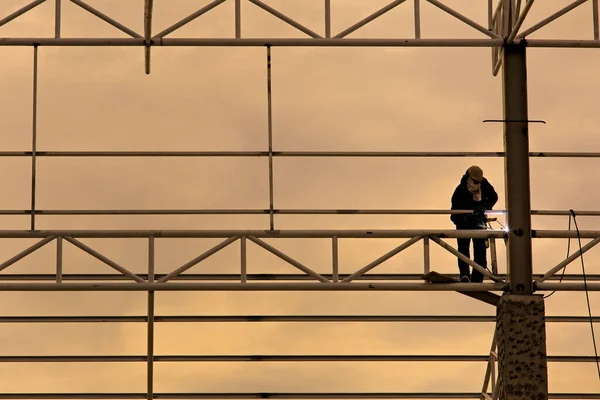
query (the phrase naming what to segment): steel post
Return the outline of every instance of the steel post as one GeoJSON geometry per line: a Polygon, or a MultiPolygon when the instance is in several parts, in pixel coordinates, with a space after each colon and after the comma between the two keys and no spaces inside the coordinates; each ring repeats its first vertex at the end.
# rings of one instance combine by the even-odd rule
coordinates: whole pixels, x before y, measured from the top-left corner
{"type": "Polygon", "coordinates": [[[531,221],[528,145],[527,75],[526,70],[526,51],[524,45],[506,45],[503,51],[503,86],[504,128],[505,169],[507,219],[509,228],[507,245],[508,257],[508,269],[510,277],[510,289],[513,294],[533,294],[532,269],[531,221]]]}
{"type": "Polygon", "coordinates": [[[503,295],[497,309],[497,323],[499,366],[498,389],[500,398],[505,400],[548,399],[548,382],[545,328],[545,315],[544,300],[542,296],[533,294],[531,211],[530,200],[530,179],[528,149],[528,124],[526,47],[524,43],[519,45],[507,44],[503,50],[503,86],[505,169],[507,218],[509,228],[507,246],[508,256],[509,292],[503,295]]]}
{"type": "Polygon", "coordinates": [[[36,156],[37,146],[37,120],[38,86],[38,46],[34,44],[33,51],[33,90],[32,113],[32,134],[31,179],[31,216],[30,218],[31,230],[35,230],[36,204],[36,188],[37,166],[37,160],[36,156]]]}

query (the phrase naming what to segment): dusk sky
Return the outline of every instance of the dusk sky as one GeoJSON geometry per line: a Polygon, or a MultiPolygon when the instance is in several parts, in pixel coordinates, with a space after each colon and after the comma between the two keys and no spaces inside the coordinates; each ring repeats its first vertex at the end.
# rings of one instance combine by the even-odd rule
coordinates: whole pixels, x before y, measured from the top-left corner
{"type": "MultiPolygon", "coordinates": [[[[132,47],[39,47],[38,151],[163,150],[267,150],[266,48],[152,48],[152,74],[144,74],[144,49],[132,47]]],[[[273,150],[358,151],[502,151],[502,124],[483,124],[484,119],[502,119],[501,77],[492,77],[490,48],[278,48],[272,48],[273,150]]],[[[38,158],[37,209],[269,209],[268,158],[48,158],[38,158]]],[[[493,323],[318,323],[156,323],[156,354],[489,354],[493,323]]],[[[503,158],[279,158],[274,160],[274,207],[280,209],[449,209],[451,194],[469,165],[479,165],[500,196],[496,209],[504,210],[503,158]]],[[[398,363],[156,363],[155,392],[352,392],[481,391],[486,363],[398,363]]],[[[494,315],[495,308],[455,293],[423,292],[157,292],[156,315],[321,314],[443,314],[494,315]]],[[[548,122],[530,127],[530,151],[600,151],[598,100],[600,49],[528,49],[529,118],[548,122]]],[[[35,355],[144,354],[147,346],[144,323],[0,325],[0,355],[35,355]]],[[[0,392],[145,392],[146,363],[62,364],[0,363],[0,392]]],[[[597,159],[531,158],[532,210],[596,210],[600,201],[597,159]]],[[[31,151],[33,48],[1,46],[0,51],[0,151],[31,151]]],[[[145,315],[145,292],[37,293],[0,292],[0,315],[145,315]]],[[[269,229],[269,216],[37,216],[37,229],[269,229]]],[[[277,216],[275,229],[454,229],[448,216],[277,216]]],[[[25,157],[0,158],[0,210],[30,209],[31,159],[25,157]]],[[[594,355],[589,324],[547,324],[548,355],[594,355]]],[[[549,377],[550,392],[600,392],[595,364],[550,364],[549,377]]],[[[311,239],[275,239],[266,241],[318,272],[331,273],[331,240],[311,239]]],[[[413,38],[413,1],[409,1],[347,37],[352,38],[413,38]]],[[[352,273],[400,244],[403,239],[340,240],[340,273],[352,273]]],[[[168,37],[234,37],[234,2],[229,0],[168,37]]],[[[63,0],[62,37],[127,37],[122,33],[69,1],[63,0]]],[[[147,241],[135,239],[81,239],[85,243],[135,272],[146,273],[147,241]]],[[[157,239],[156,273],[172,271],[222,240],[157,239]]],[[[0,37],[54,37],[54,1],[49,1],[0,28],[0,37]]],[[[529,38],[593,39],[591,0],[536,33],[529,38]]],[[[423,0],[421,33],[423,38],[487,38],[423,0]]],[[[306,37],[247,1],[242,1],[242,37],[306,37]]],[[[262,0],[320,34],[324,34],[323,0],[262,0]]],[[[384,6],[391,0],[332,0],[332,33],[337,33],[384,6]]],[[[143,0],[89,0],[85,2],[139,33],[143,33],[143,0]]],[[[155,0],[153,31],[157,33],[207,4],[208,0],[155,0]]],[[[544,273],[564,259],[568,240],[535,239],[534,272],[544,273]]],[[[0,273],[54,273],[56,245],[52,243],[0,273]]],[[[559,292],[546,301],[547,315],[588,315],[584,292],[559,292]]],[[[424,270],[422,242],[372,270],[376,272],[420,273],[424,270]]],[[[295,268],[249,242],[248,273],[296,273],[295,268]]],[[[109,267],[65,242],[64,273],[111,273],[109,267]]],[[[237,242],[188,272],[239,273],[239,247],[237,242]]],[[[487,25],[487,0],[442,0],[481,25],[487,25]]],[[[572,1],[538,0],[523,25],[526,29],[572,1]]],[[[457,273],[456,258],[432,243],[431,268],[439,272],[457,273]]],[[[1,239],[0,263],[37,241],[1,239]]],[[[534,229],[568,229],[568,217],[533,217],[534,229]]],[[[29,216],[0,216],[1,230],[29,229],[29,216]]],[[[27,0],[0,0],[0,19],[27,4],[27,0]]],[[[598,275],[599,248],[585,254],[586,273],[598,275]]],[[[599,217],[579,217],[579,228],[600,230],[599,217]]],[[[591,292],[592,312],[600,316],[600,295],[591,292]]],[[[504,245],[498,242],[500,273],[506,272],[504,245]]],[[[570,264],[566,273],[581,274],[580,262],[570,264]]]]}

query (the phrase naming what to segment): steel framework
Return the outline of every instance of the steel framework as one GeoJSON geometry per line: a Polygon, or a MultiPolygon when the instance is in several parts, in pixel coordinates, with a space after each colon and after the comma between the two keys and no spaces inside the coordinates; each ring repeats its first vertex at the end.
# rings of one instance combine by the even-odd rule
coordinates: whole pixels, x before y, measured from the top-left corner
{"type": "MultiPolygon", "coordinates": [[[[26,157],[31,159],[31,208],[23,210],[0,210],[0,215],[29,215],[31,220],[31,230],[0,230],[0,238],[41,240],[0,265],[2,271],[51,242],[56,242],[55,274],[0,274],[0,291],[148,291],[148,313],[143,316],[22,316],[0,317],[0,323],[145,323],[147,327],[147,355],[128,356],[0,356],[0,362],[141,362],[147,364],[147,391],[143,393],[0,393],[0,399],[92,399],[153,399],[233,399],[256,398],[317,399],[383,398],[393,399],[444,398],[498,399],[496,338],[495,334],[489,355],[322,355],[252,356],[158,355],[154,353],[154,323],[229,322],[416,322],[494,322],[494,316],[393,315],[257,316],[155,316],[155,291],[241,290],[246,291],[382,291],[510,291],[515,292],[600,290],[600,275],[586,276],[591,283],[584,284],[582,275],[562,275],[558,284],[558,273],[600,242],[600,231],[581,231],[529,230],[526,222],[531,215],[567,216],[571,211],[555,210],[529,210],[529,178],[515,175],[514,169],[528,168],[527,157],[600,158],[600,152],[529,152],[526,142],[511,142],[515,131],[527,131],[526,97],[519,97],[520,85],[525,85],[524,65],[518,53],[526,47],[567,47],[600,48],[598,0],[577,0],[528,28],[523,29],[534,0],[487,0],[487,21],[477,22],[438,0],[396,0],[338,33],[332,32],[332,0],[324,0],[322,33],[315,32],[261,0],[215,0],[158,33],[153,30],[153,0],[145,0],[143,34],[138,33],[81,0],[53,0],[55,5],[54,37],[0,38],[0,46],[33,46],[34,75],[32,148],[24,151],[0,151],[0,157],[26,157]],[[270,56],[273,46],[368,47],[489,47],[492,51],[491,67],[494,77],[504,65],[505,93],[516,106],[505,108],[505,139],[509,138],[504,152],[386,152],[276,151],[273,147],[270,56]],[[145,73],[150,73],[152,47],[160,46],[265,46],[267,53],[268,89],[268,150],[258,151],[37,151],[37,85],[39,48],[45,46],[144,46],[145,73]],[[508,210],[494,212],[501,215],[508,214],[511,230],[465,231],[433,230],[376,230],[372,231],[316,230],[294,231],[276,230],[275,215],[308,215],[339,214],[399,215],[464,213],[469,211],[417,210],[279,209],[275,207],[273,191],[273,160],[278,157],[503,157],[507,166],[508,210]],[[269,207],[264,209],[136,210],[45,210],[36,208],[37,157],[264,157],[269,159],[269,207]],[[474,393],[154,393],[154,363],[171,361],[194,362],[356,361],[487,362],[487,369],[482,390],[474,393]],[[36,219],[48,215],[177,215],[269,214],[269,229],[262,231],[162,231],[36,230],[36,219]],[[493,283],[471,284],[452,283],[434,285],[421,282],[421,271],[401,274],[370,274],[374,268],[418,242],[423,242],[423,274],[431,271],[430,246],[433,242],[483,273],[493,283]],[[497,240],[502,239],[520,250],[509,250],[515,260],[530,257],[527,249],[532,239],[541,240],[550,238],[588,238],[590,242],[543,274],[533,275],[527,266],[500,274],[496,257],[497,240]],[[155,242],[164,238],[222,238],[223,242],[165,274],[155,273],[155,242]],[[392,250],[350,274],[339,273],[339,241],[349,238],[371,240],[386,238],[407,239],[392,250]],[[145,238],[147,242],[147,270],[135,272],[115,262],[82,242],[87,238],[145,238]],[[322,238],[331,240],[332,269],[324,273],[304,265],[265,241],[279,238],[322,238]],[[404,3],[413,3],[414,36],[409,38],[349,38],[351,34],[404,3]],[[61,32],[63,3],[72,3],[111,25],[127,37],[106,38],[64,37],[61,32]],[[180,28],[226,2],[234,2],[232,21],[234,37],[208,38],[173,38],[169,36],[180,28]],[[592,37],[573,40],[530,38],[532,34],[585,3],[591,4],[592,37]],[[482,38],[421,38],[421,6],[427,2],[479,32],[482,38]],[[242,3],[250,3],[298,30],[299,38],[248,38],[243,36],[242,3]],[[248,241],[262,248],[300,270],[300,274],[249,274],[246,269],[248,241]],[[185,272],[238,240],[240,244],[239,274],[196,274],[185,272]],[[63,248],[65,241],[117,271],[111,274],[63,274],[63,248]],[[463,256],[443,239],[460,237],[489,238],[492,251],[492,269],[488,270],[463,256]],[[525,226],[525,237],[512,229],[525,226]]],[[[0,27],[41,5],[47,0],[36,0],[0,20],[0,27]]],[[[598,361],[592,356],[548,356],[548,362],[588,363],[598,361]]],[[[599,393],[554,393],[548,397],[557,399],[600,399],[599,393]]],[[[584,323],[591,319],[577,316],[546,317],[550,323],[584,323]]],[[[600,211],[577,211],[578,216],[600,216],[600,211]]]]}

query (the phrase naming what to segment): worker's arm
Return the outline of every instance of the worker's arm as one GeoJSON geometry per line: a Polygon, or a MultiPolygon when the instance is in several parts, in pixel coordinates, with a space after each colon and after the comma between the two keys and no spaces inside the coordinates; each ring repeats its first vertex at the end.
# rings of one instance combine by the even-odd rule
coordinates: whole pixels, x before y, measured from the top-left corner
{"type": "Polygon", "coordinates": [[[487,202],[487,207],[489,210],[493,209],[494,205],[497,203],[498,199],[498,195],[494,188],[489,181],[486,180],[487,185],[487,191],[486,189],[487,195],[487,202]]]}

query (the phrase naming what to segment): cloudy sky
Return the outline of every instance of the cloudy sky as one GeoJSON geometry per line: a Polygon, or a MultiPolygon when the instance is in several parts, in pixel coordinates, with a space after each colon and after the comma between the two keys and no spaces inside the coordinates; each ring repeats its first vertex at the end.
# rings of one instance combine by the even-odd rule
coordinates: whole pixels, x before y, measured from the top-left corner
{"type": "MultiPolygon", "coordinates": [[[[489,48],[274,48],[272,53],[274,150],[421,151],[502,151],[502,125],[481,123],[483,119],[501,119],[501,80],[492,76],[489,48]]],[[[145,75],[142,48],[41,48],[39,59],[38,150],[267,150],[266,50],[262,48],[153,48],[152,75],[145,75]]],[[[266,158],[93,158],[42,158],[38,160],[37,208],[46,209],[268,208],[268,164],[266,158]]],[[[160,324],[156,328],[156,354],[487,354],[492,336],[493,324],[425,323],[276,323],[160,324]]],[[[364,159],[276,158],[275,163],[275,208],[448,209],[453,189],[468,166],[478,163],[500,194],[499,209],[504,207],[503,163],[501,158],[463,159],[364,159]]],[[[156,392],[215,391],[271,392],[276,391],[480,391],[485,369],[484,363],[280,363],[168,364],[156,365],[156,392]]],[[[599,50],[531,49],[528,53],[530,118],[548,121],[531,127],[531,151],[599,151],[597,102],[599,50]]],[[[453,293],[160,293],[156,295],[157,315],[318,314],[494,314],[493,308],[453,293]]],[[[144,354],[145,324],[111,324],[3,325],[0,334],[1,355],[144,354]]],[[[22,364],[0,364],[0,391],[144,392],[146,364],[22,364]]],[[[531,159],[532,209],[597,210],[597,159],[531,159]]],[[[143,315],[146,311],[146,293],[0,293],[1,315],[143,315]]],[[[3,151],[31,150],[32,48],[2,47],[0,71],[1,142],[3,151]]],[[[268,216],[42,217],[37,218],[38,229],[268,229],[268,216]]],[[[452,229],[448,216],[276,216],[277,229],[419,229],[452,229]]],[[[0,157],[1,210],[30,208],[30,159],[0,157]]],[[[599,392],[600,386],[594,364],[549,365],[551,392],[599,392]]],[[[590,332],[587,324],[548,324],[549,355],[593,355],[590,332]]],[[[413,36],[413,2],[408,2],[348,37],[404,38],[413,36]]],[[[63,37],[125,37],[122,33],[69,2],[63,1],[63,37]]],[[[232,0],[170,35],[174,37],[232,37],[234,29],[232,0]]],[[[340,244],[340,272],[354,272],[399,244],[393,240],[343,240],[340,244]]],[[[216,244],[218,240],[162,240],[157,241],[157,273],[169,272],[216,244]]],[[[0,37],[52,37],[54,2],[50,1],[0,28],[0,37]]],[[[422,4],[422,38],[482,38],[486,37],[428,4],[422,4]]],[[[327,274],[332,263],[328,240],[276,240],[270,242],[311,268],[327,274]]],[[[592,38],[591,1],[537,32],[532,38],[592,38]]],[[[83,241],[133,271],[144,272],[147,250],[144,240],[87,240],[83,241]]],[[[300,33],[243,0],[243,37],[303,37],[300,33]]],[[[385,5],[387,0],[332,0],[332,32],[337,33],[385,5]]],[[[324,34],[322,0],[264,0],[318,33],[324,34]]],[[[89,4],[138,32],[143,33],[142,0],[88,0],[89,4]]],[[[158,32],[207,4],[207,0],[155,0],[154,32],[158,32]]],[[[534,242],[534,270],[543,273],[566,257],[567,241],[542,239],[534,242]]],[[[53,273],[55,246],[47,246],[1,273],[53,273]]],[[[584,293],[557,293],[547,301],[547,315],[587,315],[584,293]]],[[[418,244],[380,266],[374,272],[419,273],[422,269],[422,246],[418,244]]],[[[295,272],[293,267],[249,243],[249,273],[295,272]]],[[[104,273],[109,268],[65,243],[65,273],[104,273]]],[[[190,271],[237,273],[239,258],[236,244],[190,271]]],[[[447,4],[485,26],[487,0],[444,0],[447,4]]],[[[569,3],[563,0],[536,1],[525,28],[569,3]]],[[[442,249],[432,248],[432,270],[456,273],[456,260],[442,249]]],[[[34,241],[2,239],[0,257],[7,260],[34,241]]],[[[535,217],[535,228],[567,229],[567,217],[535,217]]],[[[2,229],[29,229],[29,217],[2,216],[2,229]]],[[[0,19],[28,3],[22,0],[1,0],[0,19]]],[[[586,254],[587,273],[597,273],[598,249],[586,254]]],[[[578,218],[581,229],[598,229],[598,219],[578,218]]],[[[600,296],[591,293],[594,314],[600,313],[600,296]]],[[[567,273],[581,273],[581,265],[573,262],[567,273]]],[[[505,268],[502,246],[499,256],[501,273],[505,268]]]]}

